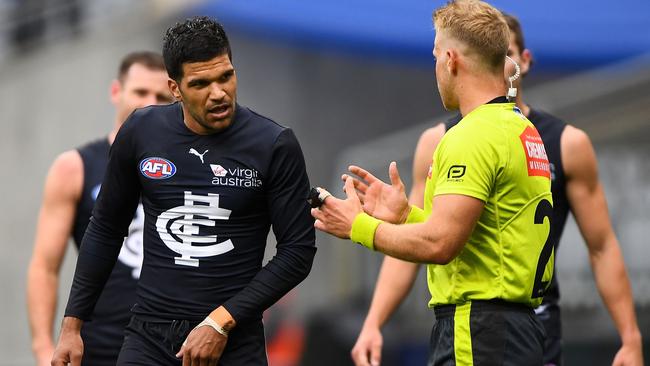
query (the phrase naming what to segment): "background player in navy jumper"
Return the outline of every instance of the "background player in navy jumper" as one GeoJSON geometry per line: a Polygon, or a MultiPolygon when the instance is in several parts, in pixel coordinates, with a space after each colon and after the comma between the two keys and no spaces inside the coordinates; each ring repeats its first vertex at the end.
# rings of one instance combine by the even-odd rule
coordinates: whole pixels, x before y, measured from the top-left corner
{"type": "Polygon", "coordinates": [[[266,365],[262,312],[305,278],[310,270],[316,249],[313,223],[307,202],[309,184],[301,149],[292,131],[235,103],[237,80],[226,35],[220,24],[200,16],[171,27],[165,34],[163,50],[171,91],[180,102],[167,106],[151,107],[136,111],[122,127],[111,150],[107,173],[81,249],[60,338],[52,365],[76,364],[83,347],[79,337],[79,327],[88,316],[117,256],[120,240],[129,225],[126,217],[132,214],[141,195],[145,213],[144,258],[132,319],[128,326],[117,365],[181,365],[204,365],[266,365]],[[267,235],[272,225],[277,242],[277,254],[262,268],[262,262],[267,235]]]}
{"type": "MultiPolygon", "coordinates": [[[[110,91],[111,101],[116,109],[113,128],[109,135],[62,154],[56,159],[49,171],[39,217],[33,254],[28,273],[28,296],[29,316],[32,334],[32,348],[38,365],[50,365],[54,348],[52,334],[60,267],[69,237],[73,237],[75,245],[79,247],[90,218],[92,209],[107,166],[109,148],[119,128],[134,109],[154,104],[170,103],[172,98],[167,85],[167,77],[162,56],[157,53],[144,51],[128,54],[121,61],[116,79],[112,82],[110,91]]],[[[135,301],[135,290],[142,262],[142,236],[143,214],[140,208],[133,221],[113,271],[89,321],[82,327],[82,337],[86,346],[83,363],[87,365],[114,365],[121,346],[125,327],[130,317],[130,309],[135,301]]]]}
{"type": "MultiPolygon", "coordinates": [[[[641,336],[637,325],[631,290],[620,249],[609,219],[603,189],[597,177],[597,162],[588,136],[582,131],[545,112],[530,107],[523,102],[521,86],[519,81],[516,104],[538,130],[545,144],[552,170],[553,215],[551,236],[557,248],[569,210],[573,213],[588,247],[591,263],[598,288],[620,334],[622,345],[614,360],[614,365],[642,365],[641,336]]],[[[416,277],[419,265],[386,256],[382,265],[369,311],[360,334],[352,351],[352,357],[356,365],[376,365],[380,363],[383,338],[380,329],[408,293],[416,277]]],[[[423,205],[425,183],[434,151],[445,132],[460,120],[461,116],[456,116],[425,131],[421,136],[416,149],[413,166],[413,186],[410,196],[410,204],[423,205]]],[[[561,327],[557,279],[554,275],[552,283],[544,298],[544,302],[536,310],[546,329],[547,336],[544,359],[546,365],[561,365],[561,327]]],[[[532,62],[532,54],[525,46],[523,34],[517,18],[505,15],[511,33],[508,55],[519,64],[523,75],[528,72],[532,62]]],[[[505,73],[506,77],[514,74],[513,64],[507,61],[505,73]]]]}

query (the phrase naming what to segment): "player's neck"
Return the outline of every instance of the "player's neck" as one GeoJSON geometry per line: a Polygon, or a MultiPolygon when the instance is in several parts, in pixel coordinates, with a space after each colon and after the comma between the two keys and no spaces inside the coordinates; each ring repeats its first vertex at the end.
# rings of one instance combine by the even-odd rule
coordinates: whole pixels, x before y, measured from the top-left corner
{"type": "Polygon", "coordinates": [[[490,77],[469,75],[460,83],[459,83],[456,90],[459,104],[459,109],[462,115],[465,116],[478,107],[492,100],[497,97],[506,95],[506,85],[504,80],[500,77],[490,77]]]}
{"type": "Polygon", "coordinates": [[[515,100],[516,105],[526,117],[528,117],[530,113],[530,107],[524,102],[522,94],[523,92],[521,87],[518,87],[516,101],[515,100]]]}
{"type": "Polygon", "coordinates": [[[122,124],[116,119],[114,123],[114,126],[110,133],[109,132],[108,139],[109,145],[112,145],[118,132],[122,124]]]}

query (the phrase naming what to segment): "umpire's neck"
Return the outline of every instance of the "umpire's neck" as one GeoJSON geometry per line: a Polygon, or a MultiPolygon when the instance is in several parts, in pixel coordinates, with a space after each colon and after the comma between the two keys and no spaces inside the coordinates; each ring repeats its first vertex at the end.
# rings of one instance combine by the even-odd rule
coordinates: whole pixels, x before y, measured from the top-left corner
{"type": "Polygon", "coordinates": [[[458,102],[458,107],[462,116],[465,116],[478,107],[492,100],[497,97],[506,95],[507,86],[502,72],[496,73],[489,73],[484,70],[463,70],[466,72],[459,72],[456,77],[455,91],[458,102]]]}

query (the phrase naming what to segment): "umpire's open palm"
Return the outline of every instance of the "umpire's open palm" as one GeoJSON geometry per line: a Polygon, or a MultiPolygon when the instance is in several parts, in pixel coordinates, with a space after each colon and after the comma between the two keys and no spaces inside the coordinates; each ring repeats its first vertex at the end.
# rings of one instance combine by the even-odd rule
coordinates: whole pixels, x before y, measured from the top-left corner
{"type": "MultiPolygon", "coordinates": [[[[361,167],[355,166],[350,166],[349,171],[361,179],[353,177],[354,185],[365,212],[374,217],[389,223],[398,224],[404,223],[409,212],[409,207],[404,185],[401,179],[395,162],[391,162],[389,169],[389,176],[392,184],[388,184],[377,178],[361,167]]],[[[342,179],[345,181],[349,176],[343,175],[342,179]]]]}

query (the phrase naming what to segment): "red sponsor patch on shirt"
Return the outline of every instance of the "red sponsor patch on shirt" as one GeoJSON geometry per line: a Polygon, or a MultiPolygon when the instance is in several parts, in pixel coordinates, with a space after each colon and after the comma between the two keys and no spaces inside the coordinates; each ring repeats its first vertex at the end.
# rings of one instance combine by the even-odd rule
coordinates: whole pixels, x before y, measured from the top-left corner
{"type": "Polygon", "coordinates": [[[529,126],[524,130],[520,136],[526,157],[528,173],[529,176],[542,176],[550,179],[550,167],[547,154],[542,140],[537,130],[529,126]]]}

